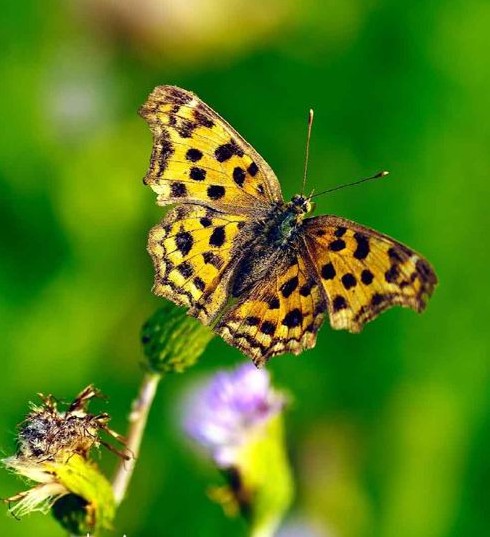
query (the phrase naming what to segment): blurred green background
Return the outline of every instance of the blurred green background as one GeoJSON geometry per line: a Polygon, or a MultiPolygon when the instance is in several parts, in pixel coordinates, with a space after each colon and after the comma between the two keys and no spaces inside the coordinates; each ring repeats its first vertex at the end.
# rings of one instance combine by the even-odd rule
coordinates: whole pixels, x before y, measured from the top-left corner
{"type": "MultiPolygon", "coordinates": [[[[0,114],[0,231],[2,243],[0,323],[3,368],[1,376],[0,447],[5,456],[14,451],[14,431],[38,391],[69,399],[91,381],[110,397],[98,407],[112,412],[114,429],[124,431],[129,405],[139,384],[139,328],[161,302],[151,294],[152,266],[145,249],[148,229],[163,216],[152,191],[141,184],[151,150],[151,133],[135,112],[156,84],[174,84],[192,90],[234,125],[277,171],[286,199],[300,189],[308,108],[316,111],[310,155],[309,186],[318,190],[388,168],[391,178],[318,198],[318,212],[345,216],[394,236],[426,255],[436,268],[441,283],[423,316],[401,309],[390,310],[358,336],[332,331],[325,322],[315,349],[298,357],[275,358],[268,367],[277,383],[295,396],[287,418],[289,451],[299,487],[291,516],[312,523],[320,537],[446,537],[490,534],[490,419],[488,329],[482,321],[488,310],[487,246],[490,157],[490,86],[489,51],[490,3],[484,0],[415,2],[380,0],[302,1],[244,0],[36,2],[30,0],[3,5],[0,26],[0,114]]],[[[245,535],[242,522],[224,518],[219,507],[204,497],[207,486],[220,481],[212,468],[198,459],[181,438],[177,421],[179,399],[188,383],[208,372],[245,360],[238,352],[216,338],[194,370],[164,382],[155,402],[131,491],[119,514],[115,536],[245,535]]],[[[52,518],[36,514],[19,522],[6,515],[0,515],[0,533],[11,537],[64,535],[52,518]]],[[[1,471],[0,496],[5,497],[24,488],[18,479],[1,471]]],[[[109,473],[116,460],[104,452],[102,463],[109,473]]]]}

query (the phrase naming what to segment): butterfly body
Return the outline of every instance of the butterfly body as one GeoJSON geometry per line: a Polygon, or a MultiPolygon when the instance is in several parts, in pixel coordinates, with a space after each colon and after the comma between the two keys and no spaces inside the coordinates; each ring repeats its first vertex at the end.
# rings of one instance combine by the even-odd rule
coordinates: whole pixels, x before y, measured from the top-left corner
{"type": "Polygon", "coordinates": [[[298,205],[292,202],[287,204],[283,203],[276,206],[262,218],[258,218],[252,225],[249,234],[249,242],[239,246],[240,250],[245,250],[246,254],[242,259],[237,267],[231,290],[232,297],[238,297],[262,279],[269,277],[284,260],[293,259],[298,246],[297,242],[305,212],[298,212],[298,205]]]}
{"type": "Polygon", "coordinates": [[[160,86],[154,90],[140,112],[149,124],[154,136],[154,143],[150,166],[145,181],[158,195],[158,203],[177,205],[150,234],[148,248],[155,266],[155,293],[188,308],[190,314],[209,325],[227,341],[249,355],[258,366],[273,356],[287,352],[297,353],[314,346],[318,329],[327,314],[333,328],[359,332],[366,323],[391,306],[399,305],[422,311],[437,282],[434,271],[424,258],[406,246],[381,233],[336,216],[307,217],[312,208],[310,198],[300,194],[285,202],[273,171],[256,151],[222,118],[190,92],[171,86],[160,86]]]}

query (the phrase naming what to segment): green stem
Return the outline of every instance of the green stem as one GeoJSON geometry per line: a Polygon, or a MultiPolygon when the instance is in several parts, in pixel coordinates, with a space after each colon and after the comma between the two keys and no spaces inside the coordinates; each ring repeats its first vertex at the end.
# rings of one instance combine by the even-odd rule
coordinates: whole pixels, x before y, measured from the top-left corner
{"type": "Polygon", "coordinates": [[[125,497],[137,461],[142,440],[149,413],[155,396],[158,385],[163,375],[152,373],[146,373],[143,379],[137,399],[133,401],[131,413],[128,418],[129,422],[129,428],[126,446],[132,457],[128,460],[121,460],[116,470],[112,483],[116,506],[120,505],[125,497]]]}

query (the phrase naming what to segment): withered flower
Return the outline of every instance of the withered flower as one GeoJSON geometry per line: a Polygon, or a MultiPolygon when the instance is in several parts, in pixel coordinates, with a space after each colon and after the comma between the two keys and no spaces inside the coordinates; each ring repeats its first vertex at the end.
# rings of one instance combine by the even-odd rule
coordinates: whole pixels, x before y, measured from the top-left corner
{"type": "Polygon", "coordinates": [[[103,431],[124,445],[124,439],[108,427],[110,418],[107,413],[95,414],[88,413],[88,404],[93,398],[102,396],[94,386],[88,385],[65,410],[60,410],[58,401],[51,395],[39,395],[43,405],[31,405],[31,411],[18,427],[17,444],[17,454],[2,461],[6,467],[38,484],[32,488],[5,499],[9,504],[14,503],[10,510],[14,516],[20,517],[34,511],[48,512],[53,506],[55,516],[67,528],[78,533],[104,527],[110,527],[115,511],[113,495],[110,483],[99,471],[95,463],[88,458],[91,450],[102,445],[124,458],[130,458],[126,452],[118,450],[99,436],[103,431]],[[75,518],[70,511],[75,504],[79,512],[75,518]]]}

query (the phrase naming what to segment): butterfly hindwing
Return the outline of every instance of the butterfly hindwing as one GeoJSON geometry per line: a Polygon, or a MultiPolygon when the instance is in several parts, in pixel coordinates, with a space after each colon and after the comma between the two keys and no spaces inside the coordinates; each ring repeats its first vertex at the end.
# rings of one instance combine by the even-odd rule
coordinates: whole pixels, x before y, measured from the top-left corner
{"type": "Polygon", "coordinates": [[[364,324],[372,320],[381,312],[395,305],[408,307],[418,312],[423,310],[438,280],[430,264],[421,256],[409,248],[385,235],[342,218],[331,216],[320,216],[304,220],[303,239],[328,299],[328,310],[331,324],[333,328],[359,332],[364,324]]]}
{"type": "Polygon", "coordinates": [[[272,170],[262,158],[229,124],[191,92],[172,86],[158,86],[150,95],[147,101],[140,109],[140,113],[148,123],[153,134],[154,141],[149,170],[144,180],[158,195],[158,203],[163,205],[171,203],[190,202],[237,214],[249,214],[257,208],[268,206],[270,202],[282,200],[279,183],[272,170]]]}
{"type": "Polygon", "coordinates": [[[206,324],[211,321],[227,299],[226,278],[225,273],[229,264],[230,256],[236,237],[244,223],[244,216],[224,215],[206,207],[191,205],[181,205],[168,213],[162,222],[150,231],[148,250],[154,262],[155,272],[154,293],[167,298],[180,305],[190,308],[190,313],[206,324]]]}
{"type": "Polygon", "coordinates": [[[317,332],[322,322],[327,307],[323,291],[314,277],[312,270],[302,252],[290,253],[282,259],[278,259],[270,271],[268,278],[263,278],[241,296],[237,304],[227,311],[215,330],[227,341],[251,357],[256,365],[261,365],[273,356],[287,352],[298,354],[305,349],[311,348],[315,345],[317,332]]]}

